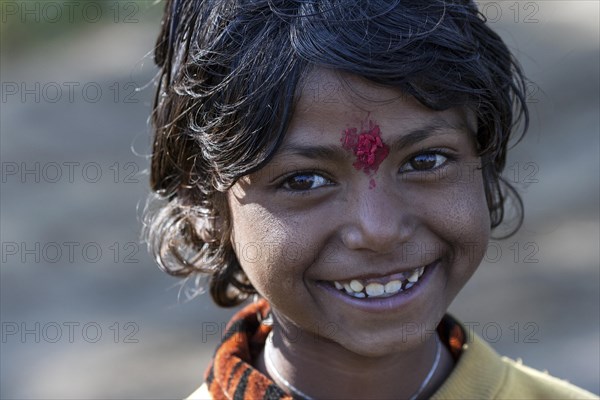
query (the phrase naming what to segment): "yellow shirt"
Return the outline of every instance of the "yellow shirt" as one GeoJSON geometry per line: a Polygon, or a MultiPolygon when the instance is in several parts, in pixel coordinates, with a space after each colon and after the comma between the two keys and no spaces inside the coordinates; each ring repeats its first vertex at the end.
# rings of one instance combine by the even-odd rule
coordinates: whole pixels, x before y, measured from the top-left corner
{"type": "Polygon", "coordinates": [[[598,399],[598,396],[577,387],[565,381],[523,365],[520,361],[515,361],[507,357],[501,357],[492,349],[490,345],[478,336],[474,335],[468,338],[458,361],[449,377],[433,396],[431,400],[452,399],[577,399],[598,399]]]}

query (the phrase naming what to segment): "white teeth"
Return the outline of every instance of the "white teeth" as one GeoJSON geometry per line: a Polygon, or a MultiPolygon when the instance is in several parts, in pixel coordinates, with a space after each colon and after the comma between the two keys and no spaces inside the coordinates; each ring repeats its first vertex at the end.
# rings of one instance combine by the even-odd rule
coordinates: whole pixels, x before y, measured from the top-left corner
{"type": "Polygon", "coordinates": [[[398,280],[394,280],[387,283],[384,288],[386,294],[387,293],[396,293],[401,290],[402,283],[398,280]]]}
{"type": "Polygon", "coordinates": [[[364,287],[362,283],[357,280],[352,280],[350,283],[350,285],[351,289],[355,292],[362,292],[362,291],[364,287]]]}
{"type": "Polygon", "coordinates": [[[366,291],[367,295],[372,296],[379,296],[385,293],[384,287],[382,284],[378,283],[371,283],[366,286],[366,291]]]}
{"type": "Polygon", "coordinates": [[[408,279],[409,282],[415,283],[419,278],[418,270],[415,270],[408,279]]]}
{"type": "MultiPolygon", "coordinates": [[[[333,281],[335,288],[341,291],[345,291],[347,294],[357,298],[376,297],[386,297],[410,288],[415,285],[415,284],[424,273],[425,267],[423,266],[414,269],[408,278],[399,279],[395,279],[383,284],[378,282],[374,282],[366,284],[361,280],[355,279],[345,282],[333,281]]],[[[407,274],[403,274],[404,278],[407,274]]]]}
{"type": "Polygon", "coordinates": [[[350,294],[354,293],[353,292],[353,290],[351,288],[349,284],[345,283],[344,282],[343,286],[346,292],[350,294]]]}

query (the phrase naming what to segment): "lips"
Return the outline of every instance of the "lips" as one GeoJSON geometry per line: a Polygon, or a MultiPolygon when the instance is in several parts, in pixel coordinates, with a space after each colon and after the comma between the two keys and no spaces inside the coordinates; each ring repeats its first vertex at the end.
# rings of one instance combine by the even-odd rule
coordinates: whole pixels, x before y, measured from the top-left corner
{"type": "Polygon", "coordinates": [[[327,284],[331,285],[340,292],[351,297],[362,299],[375,298],[386,298],[408,290],[418,283],[420,279],[424,274],[428,266],[424,265],[405,271],[381,277],[369,278],[355,278],[344,280],[339,280],[327,281],[327,284]]]}

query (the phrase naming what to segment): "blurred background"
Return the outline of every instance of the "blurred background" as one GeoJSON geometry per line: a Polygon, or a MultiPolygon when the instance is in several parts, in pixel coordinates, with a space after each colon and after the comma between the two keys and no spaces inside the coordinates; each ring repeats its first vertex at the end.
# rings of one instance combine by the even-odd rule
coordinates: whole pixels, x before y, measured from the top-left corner
{"type": "MultiPolygon", "coordinates": [[[[226,322],[235,310],[218,310],[206,294],[189,301],[180,293],[181,281],[159,271],[140,240],[140,217],[148,190],[150,132],[148,121],[157,74],[151,57],[164,3],[151,1],[1,1],[1,101],[0,106],[1,206],[1,371],[0,398],[5,399],[183,398],[202,382],[204,370],[226,322]]],[[[599,2],[574,0],[568,1],[512,1],[480,2],[480,9],[513,50],[533,82],[527,90],[533,121],[527,137],[511,152],[505,176],[520,190],[525,202],[526,220],[518,235],[491,243],[481,268],[456,300],[450,310],[501,353],[599,394],[599,306],[600,302],[599,167],[599,2]]]]}

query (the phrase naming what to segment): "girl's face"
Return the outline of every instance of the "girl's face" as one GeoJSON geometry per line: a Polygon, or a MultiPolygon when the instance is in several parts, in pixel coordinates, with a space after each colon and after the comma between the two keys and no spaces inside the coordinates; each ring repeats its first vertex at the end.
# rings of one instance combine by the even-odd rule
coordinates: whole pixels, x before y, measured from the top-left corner
{"type": "Polygon", "coordinates": [[[489,239],[490,223],[483,182],[474,140],[476,122],[472,113],[458,108],[439,112],[433,111],[394,89],[380,87],[355,76],[345,75],[343,80],[330,70],[316,69],[309,76],[282,146],[266,167],[239,180],[227,193],[232,225],[231,239],[240,264],[259,294],[270,302],[277,324],[289,341],[305,340],[307,335],[361,355],[376,356],[413,348],[433,332],[453,299],[475,271],[483,256],[489,239]]]}

